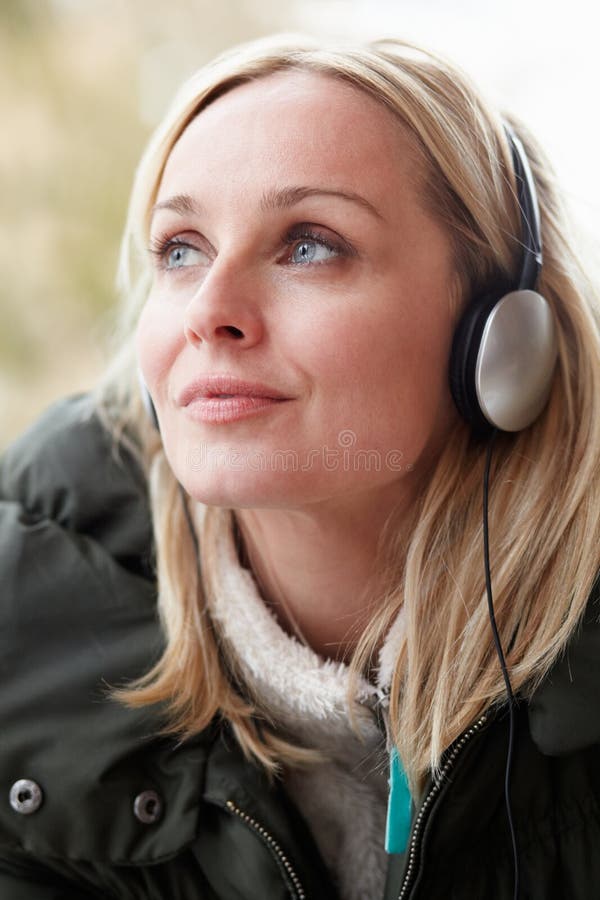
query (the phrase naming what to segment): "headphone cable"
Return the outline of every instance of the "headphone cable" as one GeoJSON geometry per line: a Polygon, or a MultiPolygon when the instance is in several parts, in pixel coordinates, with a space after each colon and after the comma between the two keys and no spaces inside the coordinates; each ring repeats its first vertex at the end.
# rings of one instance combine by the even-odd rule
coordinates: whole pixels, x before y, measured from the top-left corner
{"type": "Polygon", "coordinates": [[[496,651],[504,678],[509,705],[509,734],[504,786],[505,802],[513,853],[514,881],[514,900],[518,900],[519,886],[519,863],[516,837],[510,799],[510,783],[514,746],[515,716],[515,708],[516,704],[496,623],[494,611],[489,556],[488,501],[489,497],[489,480],[493,443],[498,431],[494,428],[488,441],[483,486],[483,531],[485,575],[489,617],[496,651]]]}

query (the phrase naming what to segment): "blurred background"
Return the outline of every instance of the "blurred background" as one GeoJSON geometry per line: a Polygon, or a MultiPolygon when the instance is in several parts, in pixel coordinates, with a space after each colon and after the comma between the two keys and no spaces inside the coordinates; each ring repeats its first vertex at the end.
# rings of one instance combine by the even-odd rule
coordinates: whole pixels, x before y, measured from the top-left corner
{"type": "Polygon", "coordinates": [[[233,44],[282,30],[364,38],[400,35],[449,55],[474,76],[489,96],[518,113],[544,142],[576,217],[591,261],[598,260],[596,238],[600,209],[600,183],[596,171],[599,132],[597,102],[600,68],[592,0],[503,0],[502,4],[483,0],[291,0],[34,0],[0,0],[0,99],[2,114],[0,150],[0,375],[0,447],[4,446],[57,397],[91,386],[106,361],[106,342],[116,301],[114,279],[119,243],[133,171],[148,137],[182,78],[233,44]]]}

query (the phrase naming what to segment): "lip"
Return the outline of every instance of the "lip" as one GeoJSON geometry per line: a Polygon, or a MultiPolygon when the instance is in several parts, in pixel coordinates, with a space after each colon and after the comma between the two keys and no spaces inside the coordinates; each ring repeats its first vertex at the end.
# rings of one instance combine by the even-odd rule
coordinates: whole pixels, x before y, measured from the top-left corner
{"type": "Polygon", "coordinates": [[[196,421],[208,424],[224,424],[265,412],[294,398],[283,394],[280,390],[263,383],[246,381],[228,373],[214,373],[194,380],[184,387],[177,399],[178,404],[185,409],[190,417],[196,421]]]}
{"type": "Polygon", "coordinates": [[[177,397],[178,406],[185,407],[194,401],[200,400],[205,401],[228,400],[238,398],[255,398],[273,400],[285,400],[292,399],[277,389],[259,382],[249,382],[227,373],[214,373],[194,380],[184,387],[177,397]],[[230,398],[224,398],[219,395],[230,395],[230,398]]]}

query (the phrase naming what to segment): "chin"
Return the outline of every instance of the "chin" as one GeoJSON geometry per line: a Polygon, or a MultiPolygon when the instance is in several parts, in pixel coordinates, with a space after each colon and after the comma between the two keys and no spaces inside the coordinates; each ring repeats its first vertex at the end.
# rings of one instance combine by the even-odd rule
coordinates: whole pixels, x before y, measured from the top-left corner
{"type": "Polygon", "coordinates": [[[195,477],[192,471],[177,477],[188,494],[196,500],[208,506],[212,506],[239,509],[250,508],[289,508],[298,507],[323,498],[323,492],[315,491],[315,486],[306,483],[306,479],[294,478],[291,473],[282,472],[216,471],[208,473],[204,472],[195,477]]]}
{"type": "Polygon", "coordinates": [[[253,505],[253,501],[261,498],[261,492],[252,489],[252,486],[235,482],[235,473],[214,473],[209,477],[204,476],[200,478],[189,477],[181,482],[189,495],[199,502],[209,506],[228,508],[234,508],[253,505]]]}

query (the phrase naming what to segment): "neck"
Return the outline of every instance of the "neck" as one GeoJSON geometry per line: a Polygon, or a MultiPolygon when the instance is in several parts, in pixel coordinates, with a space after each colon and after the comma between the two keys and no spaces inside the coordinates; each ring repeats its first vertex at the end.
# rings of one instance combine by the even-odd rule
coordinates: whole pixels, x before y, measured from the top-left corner
{"type": "Polygon", "coordinates": [[[373,613],[373,604],[383,586],[383,576],[377,565],[380,555],[380,537],[386,525],[395,532],[408,526],[408,507],[387,484],[375,499],[369,495],[368,510],[366,501],[321,504],[297,509],[261,508],[235,510],[241,563],[252,571],[264,601],[272,610],[287,633],[296,635],[324,657],[339,660],[349,658],[373,613]]]}

